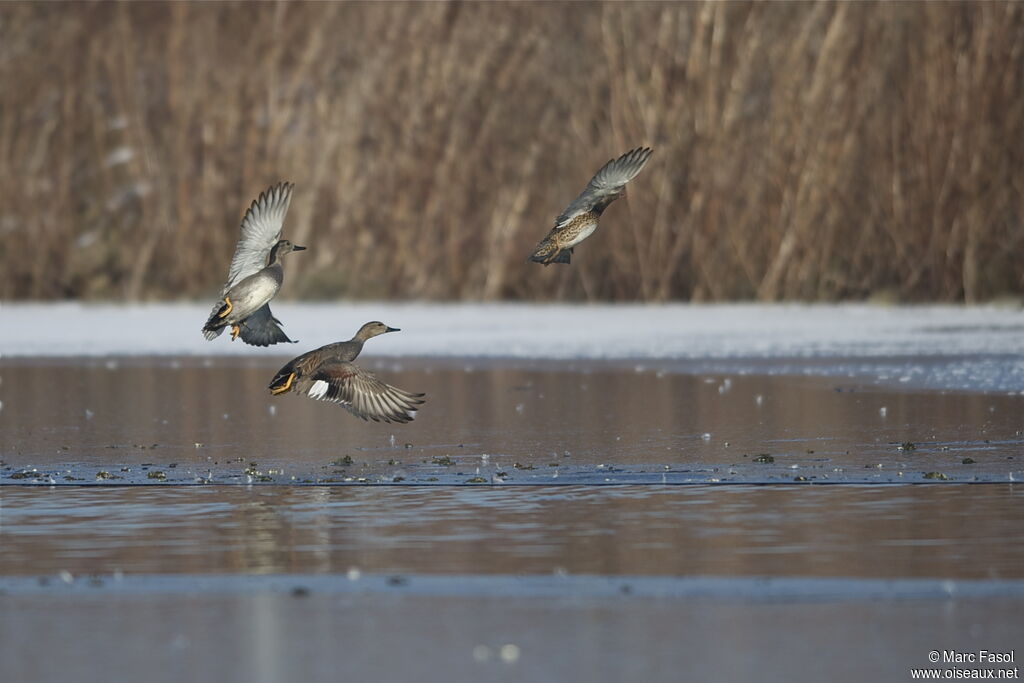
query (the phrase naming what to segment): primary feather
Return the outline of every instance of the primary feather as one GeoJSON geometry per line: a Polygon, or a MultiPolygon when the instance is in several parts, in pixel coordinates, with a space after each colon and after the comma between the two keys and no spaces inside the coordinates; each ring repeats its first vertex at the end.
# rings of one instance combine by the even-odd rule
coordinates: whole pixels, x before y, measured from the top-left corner
{"type": "Polygon", "coordinates": [[[365,324],[351,340],[329,344],[294,358],[277,372],[268,387],[273,395],[291,392],[303,394],[312,399],[337,403],[364,420],[404,423],[411,422],[423,401],[424,394],[409,392],[381,381],[375,374],[352,363],[358,357],[366,340],[380,334],[399,331],[376,321],[365,324]]]}
{"type": "Polygon", "coordinates": [[[412,421],[418,408],[422,394],[414,394],[384,383],[372,373],[349,362],[336,361],[323,364],[309,378],[299,382],[298,391],[314,399],[339,403],[355,415],[365,420],[406,423],[412,421]]]}
{"type": "Polygon", "coordinates": [[[241,224],[241,235],[230,265],[228,279],[222,293],[227,291],[239,281],[265,267],[270,250],[280,239],[286,214],[288,210],[294,183],[282,182],[261,193],[248,209],[241,224]]]}
{"type": "Polygon", "coordinates": [[[240,336],[245,343],[255,346],[267,346],[279,343],[296,343],[286,335],[281,327],[280,321],[274,317],[268,304],[265,305],[247,318],[240,326],[240,336]]]}
{"type": "Polygon", "coordinates": [[[528,260],[546,265],[554,263],[570,264],[572,248],[590,236],[597,229],[599,218],[608,205],[624,193],[625,185],[637,175],[647,162],[652,152],[650,148],[642,147],[630,151],[616,159],[612,159],[602,166],[589,182],[581,194],[577,196],[555,220],[555,224],[546,237],[538,243],[528,260]]]}
{"type": "Polygon", "coordinates": [[[651,148],[637,148],[615,159],[609,161],[595,174],[581,194],[571,202],[555,221],[556,227],[564,224],[580,213],[592,211],[602,212],[609,204],[620,196],[626,184],[636,176],[647,162],[652,152],[651,148]]]}

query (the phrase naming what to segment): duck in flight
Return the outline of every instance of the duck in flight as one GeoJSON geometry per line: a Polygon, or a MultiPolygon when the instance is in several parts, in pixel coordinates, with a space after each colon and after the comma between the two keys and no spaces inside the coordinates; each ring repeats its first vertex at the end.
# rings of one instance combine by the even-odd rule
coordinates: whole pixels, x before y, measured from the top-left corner
{"type": "Polygon", "coordinates": [[[231,329],[232,341],[240,336],[245,343],[256,346],[265,346],[285,342],[293,343],[281,328],[281,322],[272,315],[269,304],[280,288],[283,280],[283,256],[289,253],[306,249],[281,238],[284,219],[289,207],[293,184],[282,182],[261,193],[248,209],[241,224],[241,236],[230,265],[227,283],[223,287],[221,295],[202,331],[207,340],[213,340],[227,328],[231,329]]]}
{"type": "Polygon", "coordinates": [[[558,217],[552,230],[536,247],[529,260],[547,265],[554,263],[569,263],[573,248],[589,236],[597,229],[600,216],[611,203],[625,193],[625,185],[637,175],[647,162],[652,152],[650,148],[642,147],[630,151],[616,159],[608,161],[594,176],[583,191],[558,217]]]}
{"type": "Polygon", "coordinates": [[[373,373],[356,366],[353,362],[360,353],[365,342],[372,337],[387,333],[401,331],[377,321],[365,323],[351,340],[329,344],[296,357],[278,371],[268,387],[272,395],[294,392],[314,399],[339,403],[353,414],[365,420],[405,423],[413,420],[419,405],[423,404],[425,394],[409,392],[387,384],[377,378],[373,373]]]}

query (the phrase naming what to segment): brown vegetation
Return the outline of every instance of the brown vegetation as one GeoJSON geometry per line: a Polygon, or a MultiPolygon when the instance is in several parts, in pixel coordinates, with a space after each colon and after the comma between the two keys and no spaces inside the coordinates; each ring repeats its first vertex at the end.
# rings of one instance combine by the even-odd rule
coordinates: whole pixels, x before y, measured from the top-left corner
{"type": "Polygon", "coordinates": [[[26,3],[0,5],[0,294],[5,298],[155,298],[208,296],[222,284],[244,206],[280,178],[297,183],[286,235],[311,249],[292,260],[283,295],[311,298],[367,297],[664,300],[862,298],[883,293],[902,299],[980,300],[1024,290],[1024,5],[1015,3],[569,4],[26,3]],[[651,162],[567,267],[527,265],[526,255],[601,163],[639,144],[655,148],[651,162]]]}

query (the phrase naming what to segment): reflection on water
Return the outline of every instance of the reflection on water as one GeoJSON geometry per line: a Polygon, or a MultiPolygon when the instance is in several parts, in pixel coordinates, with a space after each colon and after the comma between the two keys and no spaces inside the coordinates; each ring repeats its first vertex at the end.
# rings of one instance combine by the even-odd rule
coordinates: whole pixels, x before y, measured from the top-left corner
{"type": "Polygon", "coordinates": [[[540,573],[988,578],[1022,576],[1021,497],[1012,484],[976,486],[623,487],[297,487],[272,485],[346,476],[442,484],[503,471],[510,482],[559,476],[562,483],[629,481],[627,474],[645,471],[656,485],[666,473],[702,472],[706,480],[739,481],[769,471],[776,480],[864,481],[880,471],[919,482],[928,471],[959,481],[1020,479],[1024,397],[867,389],[820,378],[687,374],[595,364],[575,366],[478,364],[476,368],[429,362],[376,367],[388,381],[429,396],[416,422],[402,426],[359,422],[337,406],[291,397],[271,398],[265,389],[276,359],[219,360],[6,361],[0,390],[0,480],[13,485],[26,467],[49,471],[61,483],[95,483],[97,472],[147,484],[158,470],[171,482],[210,476],[216,481],[237,481],[254,461],[272,484],[253,487],[0,487],[0,574],[139,572],[214,573],[401,572],[477,574],[540,573]]]}
{"type": "Polygon", "coordinates": [[[470,368],[426,360],[401,366],[389,362],[376,368],[385,379],[410,390],[427,392],[428,400],[416,421],[408,425],[364,423],[337,406],[290,396],[271,398],[265,387],[278,361],[259,358],[216,360],[9,361],[3,368],[0,420],[0,476],[6,481],[22,468],[52,469],[57,483],[93,480],[99,470],[131,480],[146,462],[163,471],[170,481],[189,481],[210,475],[220,482],[238,476],[254,461],[277,482],[314,481],[339,475],[426,481],[435,458],[451,458],[465,474],[506,472],[512,482],[560,467],[571,473],[604,464],[625,468],[653,465],[676,470],[703,466],[720,467],[719,476],[768,471],[753,461],[760,454],[770,455],[783,475],[792,466],[814,468],[814,480],[873,481],[867,474],[907,472],[913,480],[932,470],[954,480],[1009,480],[1012,472],[1022,473],[1024,396],[897,391],[875,387],[867,389],[825,378],[675,374],[654,367],[625,369],[598,364],[580,365],[570,372],[561,365],[511,366],[493,362],[470,368]],[[354,459],[350,468],[329,465],[345,455],[354,459]]]}
{"type": "Polygon", "coordinates": [[[565,571],[575,574],[989,578],[1024,577],[1024,548],[1019,544],[1024,496],[1011,485],[926,487],[675,487],[449,488],[425,487],[357,488],[322,487],[74,488],[11,488],[3,490],[0,574],[135,572],[139,573],[343,573],[354,567],[366,572],[538,574],[565,571]]]}

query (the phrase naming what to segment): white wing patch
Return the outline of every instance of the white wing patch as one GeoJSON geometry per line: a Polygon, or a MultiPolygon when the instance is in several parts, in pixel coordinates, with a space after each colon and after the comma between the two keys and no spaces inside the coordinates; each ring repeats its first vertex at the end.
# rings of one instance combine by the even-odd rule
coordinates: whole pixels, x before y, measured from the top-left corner
{"type": "Polygon", "coordinates": [[[325,396],[329,386],[327,382],[323,380],[316,380],[310,387],[307,393],[308,397],[315,399],[321,399],[325,396]]]}

